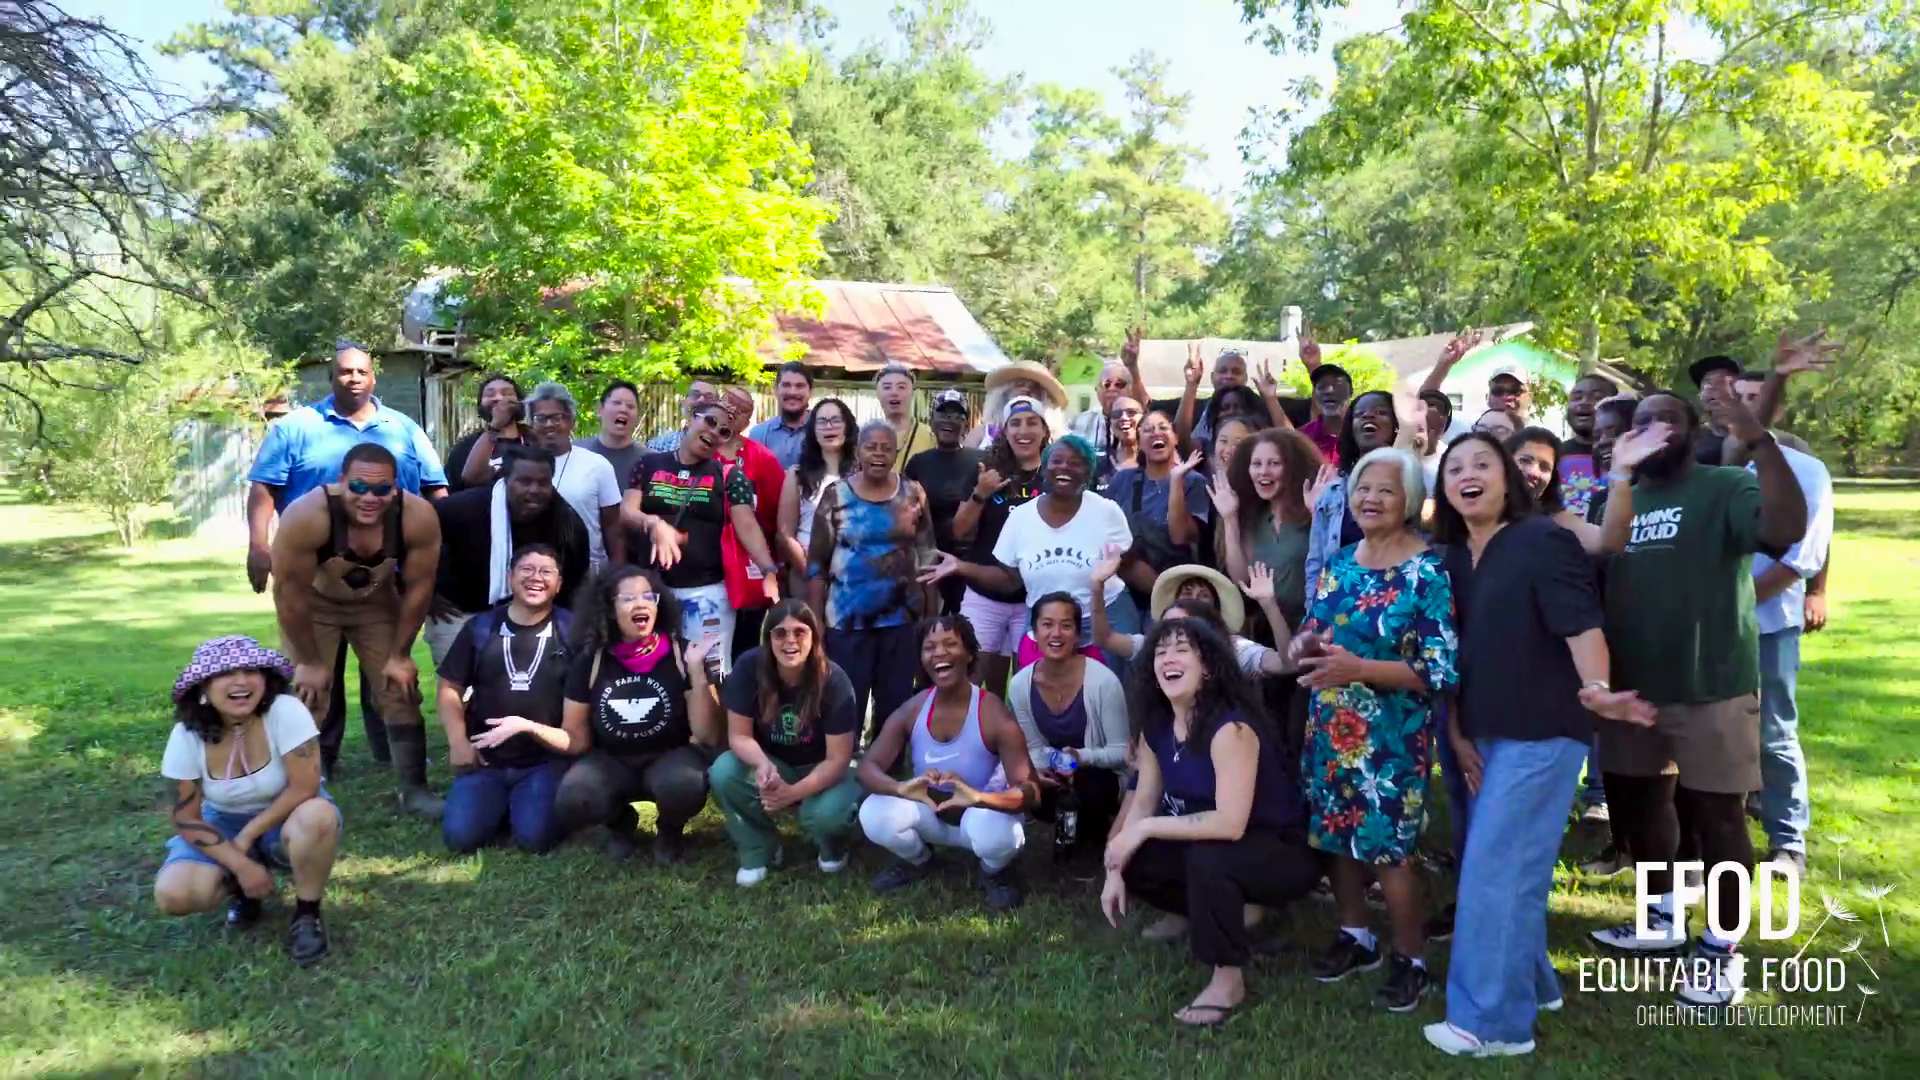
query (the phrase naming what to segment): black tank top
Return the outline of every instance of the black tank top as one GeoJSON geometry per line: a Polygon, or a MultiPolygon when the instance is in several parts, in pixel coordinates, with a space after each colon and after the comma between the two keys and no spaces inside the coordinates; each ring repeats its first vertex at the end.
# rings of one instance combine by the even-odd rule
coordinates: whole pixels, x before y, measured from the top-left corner
{"type": "Polygon", "coordinates": [[[395,498],[383,515],[381,547],[373,555],[363,555],[352,550],[349,522],[342,498],[333,487],[325,489],[328,502],[329,522],[328,538],[318,554],[315,589],[322,596],[345,602],[363,599],[391,586],[397,581],[405,553],[402,513],[405,495],[395,498]]]}

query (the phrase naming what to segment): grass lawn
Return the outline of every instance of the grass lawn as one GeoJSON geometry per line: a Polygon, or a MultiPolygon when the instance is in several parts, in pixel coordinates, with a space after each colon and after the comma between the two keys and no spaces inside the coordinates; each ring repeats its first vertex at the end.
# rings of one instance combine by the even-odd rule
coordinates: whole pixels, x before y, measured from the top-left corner
{"type": "MultiPolygon", "coordinates": [[[[1028,858],[1029,904],[1010,918],[986,918],[971,879],[954,873],[881,903],[865,887],[881,859],[864,847],[847,874],[829,880],[791,843],[788,869],[754,892],[736,891],[722,824],[711,809],[694,824],[691,862],[664,873],[644,857],[616,866],[582,842],[542,858],[501,851],[451,858],[433,829],[395,814],[355,724],[334,790],[347,816],[343,853],[326,901],[334,954],[313,971],[294,970],[282,952],[283,906],[251,933],[230,937],[212,917],[168,921],[154,914],[149,890],[169,831],[158,765],[169,726],[167,690],[197,641],[237,631],[276,641],[269,602],[247,590],[237,554],[178,540],[118,551],[88,517],[0,502],[0,986],[0,1073],[31,1074],[154,1072],[419,1074],[481,1072],[614,1075],[1279,1075],[1360,1077],[1466,1075],[1916,1076],[1920,1042],[1906,1023],[1920,1005],[1920,814],[1920,486],[1853,485],[1842,491],[1831,630],[1806,642],[1801,726],[1815,781],[1814,865],[1800,934],[1753,948],[1754,956],[1789,956],[1812,934],[1822,895],[1846,902],[1861,921],[1825,926],[1807,954],[1828,955],[1860,936],[1842,993],[1754,993],[1748,1003],[1846,1006],[1844,1025],[1686,1029],[1638,1025],[1635,1007],[1666,1004],[1665,993],[1582,993],[1574,975],[1588,930],[1630,915],[1631,877],[1599,883],[1562,878],[1552,900],[1553,952],[1568,989],[1566,1011],[1541,1018],[1537,1055],[1511,1063],[1454,1063],[1426,1047],[1418,1026],[1444,1015],[1437,996],[1408,1018],[1374,1009],[1372,976],[1324,987],[1305,977],[1305,954],[1330,934],[1331,908],[1308,901],[1282,921],[1286,950],[1252,970],[1257,1005],[1215,1035],[1177,1031],[1168,1018],[1205,980],[1183,951],[1108,930],[1096,912],[1096,886],[1058,877],[1043,857],[1045,832],[1028,858]],[[1859,885],[1896,885],[1883,910],[1891,948],[1859,885]]],[[[1584,856],[1598,839],[1581,832],[1567,850],[1584,856]]],[[[1443,978],[1448,950],[1434,945],[1429,960],[1443,978]]]]}

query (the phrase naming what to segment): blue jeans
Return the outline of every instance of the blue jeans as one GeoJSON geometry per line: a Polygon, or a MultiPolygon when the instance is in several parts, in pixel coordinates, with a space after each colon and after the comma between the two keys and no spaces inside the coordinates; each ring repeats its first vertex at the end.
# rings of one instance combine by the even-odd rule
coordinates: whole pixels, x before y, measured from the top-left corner
{"type": "Polygon", "coordinates": [[[1531,1039],[1538,1005],[1561,998],[1562,992],[1547,953],[1547,909],[1556,858],[1588,745],[1565,737],[1534,741],[1485,738],[1474,740],[1484,764],[1480,789],[1473,799],[1473,818],[1457,894],[1457,913],[1446,994],[1447,1020],[1485,1041],[1522,1042],[1531,1039]]]}
{"type": "MultiPolygon", "coordinates": [[[[292,868],[282,833],[283,823],[270,828],[256,840],[252,849],[246,853],[252,859],[273,870],[290,872],[292,868]]],[[[202,820],[217,831],[224,841],[232,841],[256,815],[216,809],[203,803],[201,809],[202,820]]],[[[186,861],[218,866],[217,860],[182,837],[175,835],[167,841],[163,866],[186,861]]],[[[317,796],[333,804],[333,799],[323,785],[317,796]]],[[[336,819],[343,822],[343,818],[335,804],[336,819]]]]}
{"type": "Polygon", "coordinates": [[[1599,758],[1599,742],[1597,734],[1590,744],[1586,760],[1585,782],[1581,791],[1581,805],[1586,806],[1604,805],[1607,801],[1603,778],[1603,772],[1599,758]]]}
{"type": "Polygon", "coordinates": [[[1448,724],[1447,705],[1444,699],[1437,699],[1431,714],[1433,733],[1449,810],[1451,849],[1457,863],[1463,863],[1472,814],[1471,797],[1447,731],[1448,724]]]}
{"type": "Polygon", "coordinates": [[[1797,734],[1797,680],[1801,631],[1793,628],[1759,636],[1759,661],[1761,680],[1760,760],[1763,786],[1759,794],[1760,818],[1772,848],[1805,853],[1805,837],[1810,825],[1809,784],[1806,763],[1797,734]]]}
{"type": "Polygon", "coordinates": [[[523,850],[540,854],[552,848],[562,838],[555,812],[555,797],[569,762],[555,760],[527,767],[485,766],[456,775],[447,796],[442,819],[444,842],[455,853],[471,853],[495,840],[504,824],[509,825],[514,843],[523,850]]]}

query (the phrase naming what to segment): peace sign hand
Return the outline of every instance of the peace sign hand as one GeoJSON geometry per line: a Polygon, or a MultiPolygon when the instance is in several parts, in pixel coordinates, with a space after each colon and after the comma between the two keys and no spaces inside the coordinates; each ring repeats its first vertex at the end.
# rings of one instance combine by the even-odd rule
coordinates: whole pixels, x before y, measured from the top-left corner
{"type": "Polygon", "coordinates": [[[1141,326],[1132,326],[1127,331],[1126,336],[1120,351],[1120,358],[1124,366],[1131,368],[1138,362],[1141,344],[1145,328],[1141,326]]]}
{"type": "Polygon", "coordinates": [[[1204,365],[1201,355],[1200,343],[1196,340],[1188,343],[1188,356],[1184,366],[1184,374],[1186,385],[1190,388],[1197,388],[1204,373],[1204,365]]]}

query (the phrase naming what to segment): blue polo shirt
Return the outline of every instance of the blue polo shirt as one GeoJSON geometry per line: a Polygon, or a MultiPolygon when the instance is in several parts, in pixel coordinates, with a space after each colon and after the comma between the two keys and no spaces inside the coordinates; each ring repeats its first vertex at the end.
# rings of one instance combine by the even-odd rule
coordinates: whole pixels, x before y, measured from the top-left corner
{"type": "Polygon", "coordinates": [[[810,416],[810,410],[796,427],[788,427],[778,414],[750,428],[749,437],[768,448],[779,461],[783,468],[790,468],[798,464],[810,416]]]}
{"type": "Polygon", "coordinates": [[[356,444],[373,441],[389,450],[398,462],[398,486],[417,495],[423,487],[445,486],[447,482],[440,458],[423,430],[412,419],[373,400],[376,412],[362,427],[335,412],[331,394],[313,405],[296,410],[271,426],[247,479],[274,487],[276,510],[283,510],[287,504],[315,488],[338,479],[346,453],[356,444]]]}

